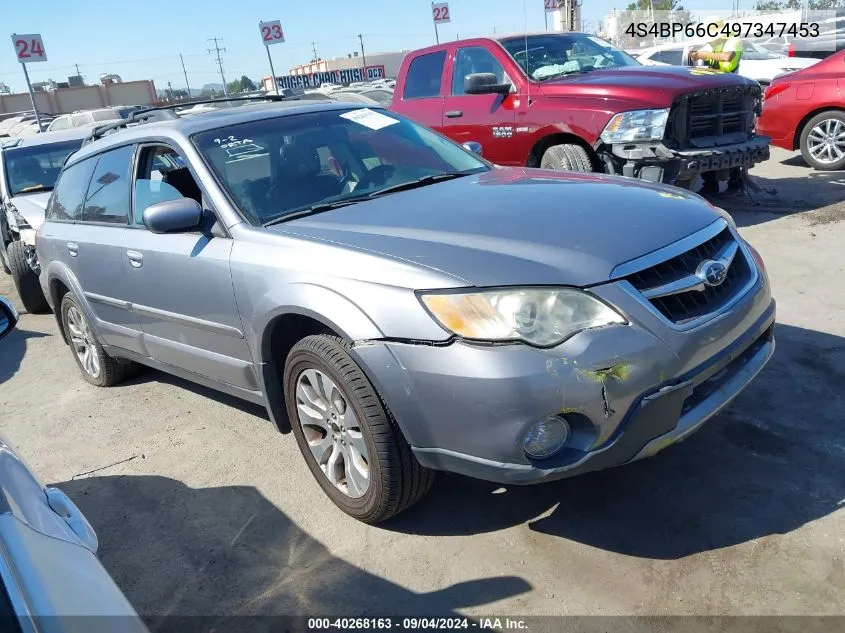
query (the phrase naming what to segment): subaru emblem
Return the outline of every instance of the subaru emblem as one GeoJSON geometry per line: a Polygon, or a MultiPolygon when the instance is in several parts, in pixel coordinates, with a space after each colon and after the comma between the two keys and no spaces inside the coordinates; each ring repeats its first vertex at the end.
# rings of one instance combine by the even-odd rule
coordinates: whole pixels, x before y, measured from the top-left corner
{"type": "Polygon", "coordinates": [[[723,283],[727,276],[728,269],[726,265],[718,261],[712,260],[705,260],[697,267],[696,275],[705,285],[712,287],[716,287],[723,283]]]}

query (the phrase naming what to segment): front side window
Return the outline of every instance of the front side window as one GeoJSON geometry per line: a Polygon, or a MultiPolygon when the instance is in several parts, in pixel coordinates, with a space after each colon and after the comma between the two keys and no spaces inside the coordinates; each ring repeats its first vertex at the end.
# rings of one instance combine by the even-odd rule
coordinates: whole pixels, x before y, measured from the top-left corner
{"type": "Polygon", "coordinates": [[[134,184],[134,213],[133,224],[143,225],[143,213],[146,208],[157,203],[189,197],[202,204],[202,196],[199,188],[181,156],[169,146],[150,146],[142,150],[138,164],[138,174],[134,184]]]}
{"type": "Polygon", "coordinates": [[[452,90],[452,96],[465,95],[464,88],[464,81],[468,75],[479,73],[493,73],[496,77],[496,84],[510,83],[502,66],[488,50],[482,47],[465,47],[458,49],[456,54],[453,73],[452,90]]]}
{"type": "Polygon", "coordinates": [[[65,168],[61,173],[50,201],[46,214],[46,219],[73,221],[80,219],[82,215],[83,205],[88,187],[97,161],[97,157],[92,157],[65,168]]]}
{"type": "Polygon", "coordinates": [[[408,68],[403,95],[403,99],[411,99],[435,97],[440,95],[441,80],[446,60],[446,50],[419,56],[412,61],[408,68]]]}
{"type": "Polygon", "coordinates": [[[12,196],[52,190],[67,157],[81,147],[82,139],[56,143],[25,146],[7,149],[3,152],[3,156],[8,192],[12,196]]]}
{"type": "Polygon", "coordinates": [[[668,49],[670,50],[656,51],[651,57],[652,60],[672,65],[684,65],[683,54],[683,49],[668,49]]]}
{"type": "Polygon", "coordinates": [[[98,222],[124,224],[128,222],[130,199],[130,188],[129,183],[134,152],[134,146],[125,146],[100,154],[89,185],[81,220],[88,222],[98,222]]]}
{"type": "Polygon", "coordinates": [[[314,207],[330,204],[348,204],[387,194],[395,187],[406,188],[488,170],[488,165],[456,144],[395,114],[360,108],[306,113],[250,122],[198,134],[193,140],[217,176],[220,183],[249,221],[255,225],[262,225],[314,207]]]}
{"type": "Polygon", "coordinates": [[[610,68],[641,65],[634,58],[597,37],[580,34],[548,34],[508,38],[499,41],[518,64],[531,78],[542,81],[552,78],[610,68]]]}
{"type": "Polygon", "coordinates": [[[70,124],[69,117],[64,116],[56,118],[54,121],[52,121],[49,127],[49,131],[54,131],[65,130],[70,128],[70,124]]]}

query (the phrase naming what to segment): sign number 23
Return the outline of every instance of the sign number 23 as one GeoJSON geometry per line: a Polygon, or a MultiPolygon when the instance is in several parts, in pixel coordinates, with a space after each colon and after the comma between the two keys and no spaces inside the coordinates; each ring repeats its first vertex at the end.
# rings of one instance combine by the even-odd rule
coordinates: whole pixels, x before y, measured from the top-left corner
{"type": "Polygon", "coordinates": [[[260,22],[260,30],[262,39],[265,45],[285,42],[284,33],[279,20],[266,22],[260,22]]]}

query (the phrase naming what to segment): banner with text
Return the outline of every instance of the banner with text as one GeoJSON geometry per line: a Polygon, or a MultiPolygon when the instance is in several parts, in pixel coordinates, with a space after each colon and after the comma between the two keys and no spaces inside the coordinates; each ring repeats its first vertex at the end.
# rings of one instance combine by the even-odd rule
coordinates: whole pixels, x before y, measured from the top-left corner
{"type": "Polygon", "coordinates": [[[293,89],[298,88],[319,88],[323,83],[348,84],[353,82],[368,81],[385,78],[385,65],[376,65],[367,67],[365,76],[364,68],[356,68],[298,75],[276,76],[277,85],[281,88],[293,89]]]}

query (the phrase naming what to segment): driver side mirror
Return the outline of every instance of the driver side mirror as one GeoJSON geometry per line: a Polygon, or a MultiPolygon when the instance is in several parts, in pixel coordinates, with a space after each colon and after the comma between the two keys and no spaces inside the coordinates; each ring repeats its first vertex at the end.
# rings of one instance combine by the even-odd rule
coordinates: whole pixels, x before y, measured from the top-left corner
{"type": "Polygon", "coordinates": [[[0,339],[1,339],[13,330],[18,321],[18,314],[12,303],[8,300],[0,296],[0,339]]]}
{"type": "Polygon", "coordinates": [[[198,228],[203,218],[203,211],[201,205],[191,198],[180,198],[150,205],[143,212],[143,223],[150,232],[158,234],[183,232],[198,228]]]}
{"type": "Polygon", "coordinates": [[[473,73],[465,77],[464,82],[464,94],[500,94],[505,95],[510,94],[512,87],[510,83],[497,83],[497,76],[493,73],[473,73]]]}

